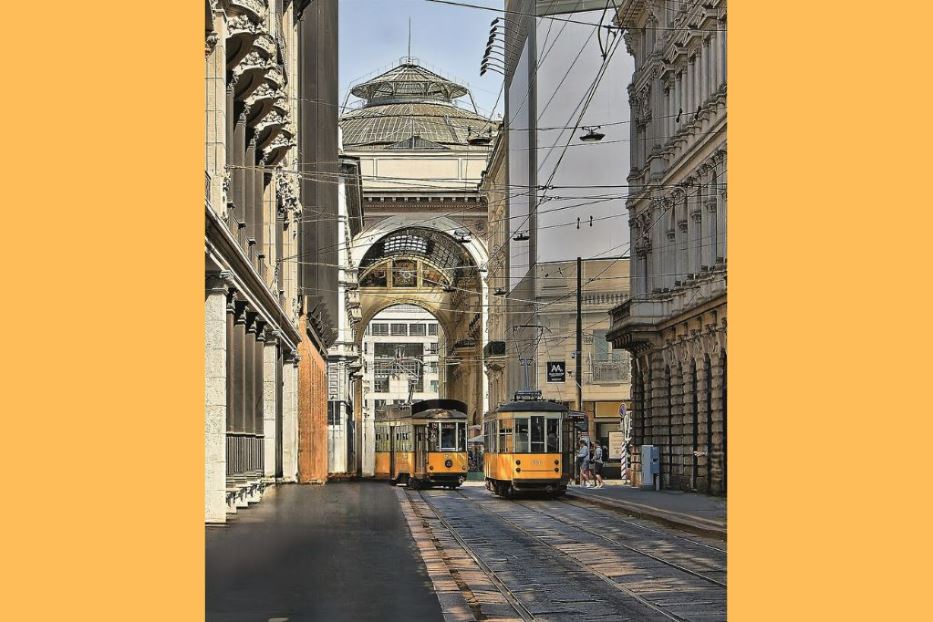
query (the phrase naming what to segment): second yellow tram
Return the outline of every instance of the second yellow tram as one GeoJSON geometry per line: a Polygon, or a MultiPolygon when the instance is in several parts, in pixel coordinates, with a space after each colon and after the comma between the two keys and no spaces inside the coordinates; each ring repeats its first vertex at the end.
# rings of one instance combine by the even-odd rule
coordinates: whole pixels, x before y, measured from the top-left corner
{"type": "Polygon", "coordinates": [[[376,412],[375,431],[375,478],[386,479],[395,484],[404,483],[413,488],[442,486],[454,489],[460,486],[466,478],[468,467],[466,440],[467,425],[466,404],[457,400],[435,399],[416,402],[410,405],[392,405],[376,412]]]}
{"type": "Polygon", "coordinates": [[[525,399],[503,404],[484,418],[484,442],[485,446],[484,465],[486,488],[500,496],[510,497],[517,492],[541,492],[554,497],[563,495],[573,474],[573,450],[574,424],[565,405],[540,399],[525,399]]]}

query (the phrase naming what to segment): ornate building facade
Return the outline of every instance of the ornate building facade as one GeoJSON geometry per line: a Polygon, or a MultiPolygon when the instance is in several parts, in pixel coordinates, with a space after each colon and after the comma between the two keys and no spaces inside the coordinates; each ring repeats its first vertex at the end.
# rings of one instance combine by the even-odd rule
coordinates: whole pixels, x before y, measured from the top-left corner
{"type": "MultiPolygon", "coordinates": [[[[317,410],[326,413],[326,385],[323,375],[328,329],[320,314],[309,313],[300,271],[301,235],[305,220],[301,172],[308,166],[298,158],[300,92],[309,79],[298,71],[299,47],[328,28],[336,28],[336,0],[324,0],[316,5],[332,5],[333,19],[300,19],[308,0],[205,0],[205,87],[206,91],[205,200],[205,522],[220,523],[261,499],[263,489],[272,483],[313,480],[308,463],[312,450],[326,455],[326,448],[301,441],[313,432],[310,402],[324,398],[317,410]]],[[[336,82],[336,49],[331,67],[323,55],[319,73],[332,72],[336,82]]],[[[321,423],[320,434],[326,439],[326,426],[321,423]]],[[[331,123],[336,133],[336,112],[331,123]]]]}
{"type": "MultiPolygon", "coordinates": [[[[636,68],[629,88],[631,115],[631,166],[627,204],[632,245],[632,298],[612,310],[612,326],[608,337],[615,347],[627,349],[633,356],[633,450],[642,445],[659,446],[663,486],[725,495],[726,489],[726,320],[726,219],[727,215],[726,118],[726,1],[720,0],[679,2],[628,0],[619,3],[617,18],[636,68]]],[[[633,451],[635,481],[639,480],[639,451],[633,451]]]]}

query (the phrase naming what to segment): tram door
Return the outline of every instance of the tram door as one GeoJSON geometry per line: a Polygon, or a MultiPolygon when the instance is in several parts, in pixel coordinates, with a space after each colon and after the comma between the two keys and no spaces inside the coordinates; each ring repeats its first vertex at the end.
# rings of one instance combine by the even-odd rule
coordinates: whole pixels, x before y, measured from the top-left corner
{"type": "Polygon", "coordinates": [[[390,479],[394,479],[396,476],[396,466],[395,462],[396,456],[396,443],[397,427],[392,426],[387,429],[389,429],[389,469],[390,479]]]}
{"type": "Polygon", "coordinates": [[[425,425],[415,426],[415,473],[423,473],[427,470],[426,459],[427,450],[426,443],[425,425]]]}
{"type": "Polygon", "coordinates": [[[575,434],[575,421],[568,416],[564,416],[561,421],[562,427],[562,475],[571,479],[575,478],[575,461],[576,457],[575,434]]]}

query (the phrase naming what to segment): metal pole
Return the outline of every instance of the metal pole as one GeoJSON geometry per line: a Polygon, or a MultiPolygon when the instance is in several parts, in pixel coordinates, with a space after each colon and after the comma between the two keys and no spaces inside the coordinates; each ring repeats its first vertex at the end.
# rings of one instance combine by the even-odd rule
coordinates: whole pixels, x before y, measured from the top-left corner
{"type": "Polygon", "coordinates": [[[582,258],[578,256],[577,261],[576,309],[576,368],[577,398],[577,409],[583,413],[582,386],[582,313],[581,309],[582,305],[582,258]]]}

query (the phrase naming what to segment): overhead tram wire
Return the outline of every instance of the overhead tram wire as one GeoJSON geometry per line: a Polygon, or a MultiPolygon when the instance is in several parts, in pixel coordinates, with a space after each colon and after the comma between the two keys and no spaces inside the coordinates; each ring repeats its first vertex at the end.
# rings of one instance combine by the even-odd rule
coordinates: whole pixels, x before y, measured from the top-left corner
{"type": "MultiPolygon", "coordinates": [[[[592,22],[589,22],[567,18],[559,17],[555,15],[543,15],[527,13],[474,4],[463,2],[456,2],[452,0],[425,0],[425,1],[434,3],[466,8],[489,11],[520,16],[554,20],[583,25],[596,25],[592,22]]],[[[658,27],[647,27],[639,28],[638,30],[696,31],[705,32],[721,32],[726,29],[710,29],[687,27],[658,27]]],[[[612,25],[612,29],[618,30],[620,28],[612,25]]]]}

